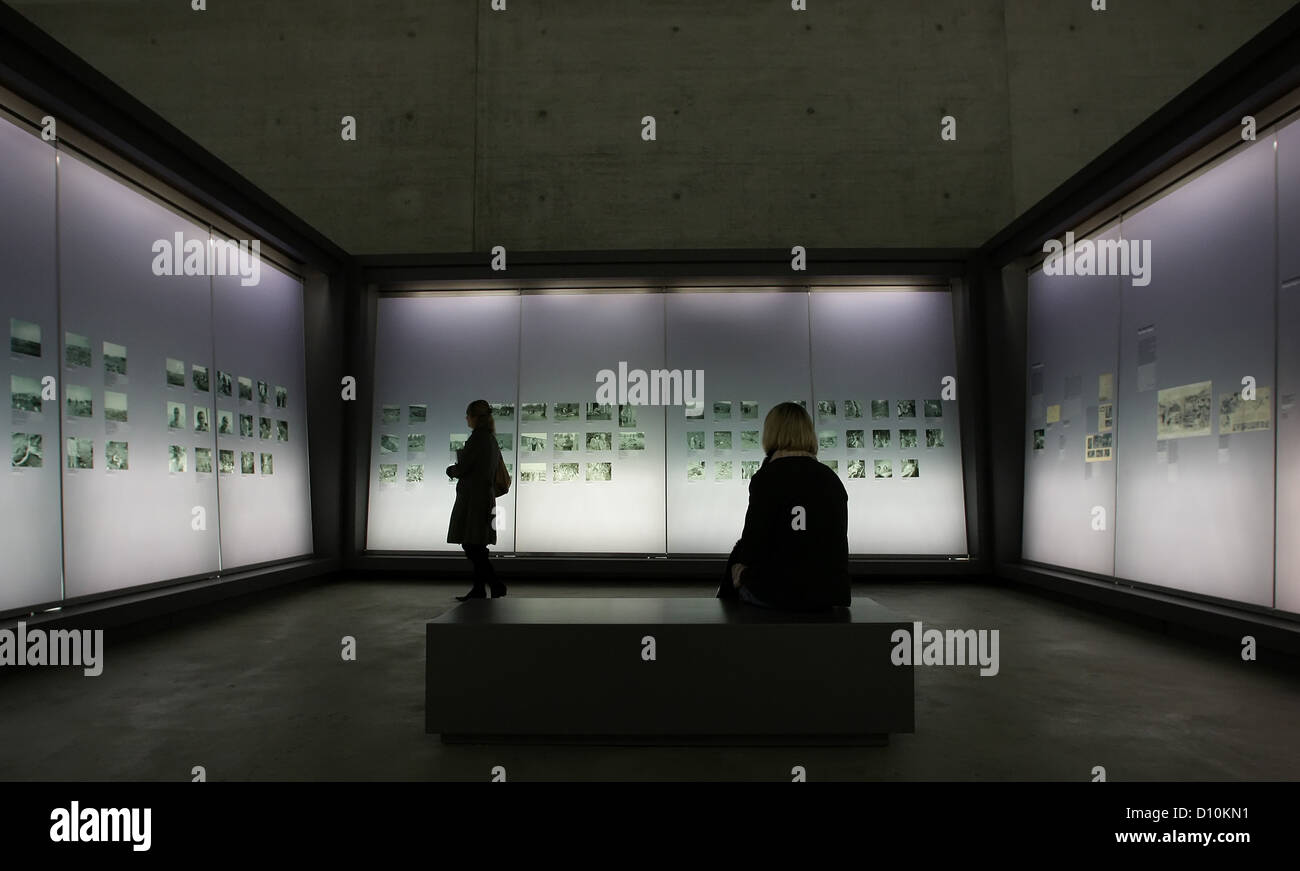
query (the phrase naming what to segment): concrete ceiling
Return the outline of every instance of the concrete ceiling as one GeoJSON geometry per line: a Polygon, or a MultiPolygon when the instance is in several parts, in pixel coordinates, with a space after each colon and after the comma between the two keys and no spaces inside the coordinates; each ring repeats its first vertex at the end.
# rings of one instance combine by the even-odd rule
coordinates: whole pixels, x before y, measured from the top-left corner
{"type": "Polygon", "coordinates": [[[979,245],[1274,20],[1292,4],[1283,0],[1112,0],[1098,13],[1087,0],[808,0],[808,12],[793,12],[787,0],[702,3],[685,0],[508,0],[506,12],[491,11],[490,0],[276,0],[209,0],[207,11],[193,11],[188,0],[12,0],[12,6],[345,249],[356,254],[472,251],[500,244],[516,250],[808,247],[962,247],[979,245]],[[940,117],[957,118],[957,141],[940,141],[940,117]],[[340,139],[340,118],[357,118],[357,142],[340,139]],[[656,117],[657,141],[642,141],[641,118],[656,117]]]}

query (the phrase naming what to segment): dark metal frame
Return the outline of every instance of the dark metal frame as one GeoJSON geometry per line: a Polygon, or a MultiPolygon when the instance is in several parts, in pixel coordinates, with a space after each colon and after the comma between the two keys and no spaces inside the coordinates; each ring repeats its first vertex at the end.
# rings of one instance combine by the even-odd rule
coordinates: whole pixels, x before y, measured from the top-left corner
{"type": "Polygon", "coordinates": [[[1040,256],[1043,242],[1105,215],[1121,199],[1151,195],[1189,162],[1213,157],[1212,152],[1238,138],[1243,115],[1257,115],[1261,131],[1289,110],[1278,106],[1300,86],[1300,8],[1298,4],[983,245],[972,258],[971,271],[974,281],[986,385],[1000,385],[987,399],[986,461],[981,467],[981,515],[992,520],[987,532],[992,571],[999,577],[1040,590],[1100,604],[1167,624],[1187,625],[1238,638],[1243,627],[1254,629],[1270,647],[1300,654],[1300,626],[1286,613],[1165,590],[1121,578],[1101,578],[1022,560],[1025,398],[1027,306],[1027,277],[1023,266],[1040,256]]]}
{"type": "Polygon", "coordinates": [[[198,578],[180,578],[127,590],[109,599],[91,597],[72,603],[49,603],[43,607],[60,609],[33,617],[46,623],[101,613],[115,604],[137,619],[267,587],[336,572],[341,562],[341,494],[344,489],[343,411],[338,392],[344,364],[339,350],[347,341],[344,316],[349,295],[354,295],[352,257],[8,6],[0,2],[0,87],[56,118],[61,128],[75,131],[74,145],[87,141],[118,165],[137,184],[144,176],[214,216],[221,223],[240,230],[296,262],[304,279],[304,297],[308,419],[312,456],[310,488],[315,555],[198,578]]]}
{"type": "MultiPolygon", "coordinates": [[[[977,361],[970,338],[971,304],[966,270],[973,252],[963,249],[907,250],[809,249],[807,272],[791,273],[789,249],[754,250],[543,252],[509,252],[507,271],[493,272],[489,252],[439,256],[360,257],[363,300],[354,332],[364,336],[351,370],[359,373],[359,394],[372,396],[377,306],[380,296],[423,291],[521,289],[553,287],[636,286],[801,287],[863,281],[878,284],[929,284],[952,292],[959,396],[962,400],[961,430],[968,550],[967,557],[860,557],[850,560],[850,570],[859,577],[970,576],[988,571],[981,545],[976,469],[980,461],[981,406],[964,398],[967,388],[979,397],[977,361]]],[[[533,578],[630,577],[680,580],[715,576],[726,558],[701,555],[584,554],[545,555],[521,554],[502,557],[512,574],[533,578]]],[[[348,501],[353,535],[347,567],[390,574],[468,574],[468,563],[457,553],[378,553],[365,550],[371,438],[369,416],[356,415],[351,433],[354,490],[348,501]]]]}

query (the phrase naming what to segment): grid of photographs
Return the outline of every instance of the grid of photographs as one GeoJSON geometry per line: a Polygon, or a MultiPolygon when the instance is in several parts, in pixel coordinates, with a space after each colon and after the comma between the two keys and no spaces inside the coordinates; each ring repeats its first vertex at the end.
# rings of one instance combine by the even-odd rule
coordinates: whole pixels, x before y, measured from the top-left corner
{"type": "MultiPolygon", "coordinates": [[[[818,399],[812,408],[820,461],[845,479],[912,478],[920,477],[920,462],[911,452],[944,448],[943,403],[940,399],[818,399]],[[862,456],[869,448],[875,452],[889,452],[891,457],[875,459],[862,456]],[[869,416],[874,423],[870,429],[862,424],[869,416]],[[891,456],[902,451],[909,456],[891,456]],[[898,420],[897,429],[888,422],[898,420]]],[[[756,401],[713,400],[710,404],[713,429],[688,429],[685,436],[687,454],[686,475],[690,482],[748,480],[761,466],[761,426],[759,405],[756,401]],[[759,459],[745,459],[744,454],[760,454],[759,459]],[[738,461],[740,475],[734,475],[738,461]]],[[[692,421],[703,421],[703,416],[688,411],[686,417],[692,421]]]]}

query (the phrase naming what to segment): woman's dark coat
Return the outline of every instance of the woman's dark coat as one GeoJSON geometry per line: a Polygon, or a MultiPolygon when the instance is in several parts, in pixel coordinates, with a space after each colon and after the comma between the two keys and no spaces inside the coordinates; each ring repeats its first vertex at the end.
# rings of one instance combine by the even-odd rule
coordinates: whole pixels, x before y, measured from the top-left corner
{"type": "Polygon", "coordinates": [[[493,522],[493,512],[495,504],[495,478],[499,461],[499,454],[495,436],[490,426],[484,425],[475,428],[463,448],[457,452],[457,463],[447,468],[447,474],[457,479],[455,503],[451,511],[447,541],[456,544],[496,544],[497,538],[493,522]]]}

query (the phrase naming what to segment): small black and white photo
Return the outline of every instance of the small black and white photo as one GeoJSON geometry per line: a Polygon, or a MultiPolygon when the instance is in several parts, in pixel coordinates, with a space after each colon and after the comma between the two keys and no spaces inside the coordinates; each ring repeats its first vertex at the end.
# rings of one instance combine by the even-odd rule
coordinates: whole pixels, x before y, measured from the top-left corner
{"type": "Polygon", "coordinates": [[[612,434],[609,432],[591,432],[586,434],[585,447],[588,452],[608,451],[612,449],[612,434]]]}
{"type": "Polygon", "coordinates": [[[498,421],[507,420],[513,420],[514,416],[514,404],[510,402],[495,402],[489,404],[493,418],[498,421]]]}
{"type": "Polygon", "coordinates": [[[872,400],[871,403],[872,420],[887,419],[890,417],[890,405],[888,400],[872,400]]]}
{"type": "Polygon", "coordinates": [[[43,468],[43,438],[42,434],[18,433],[12,433],[11,467],[18,468],[43,468]]]}
{"type": "Polygon", "coordinates": [[[264,417],[259,417],[259,438],[264,439],[272,439],[273,423],[272,419],[264,417]]]}
{"type": "Polygon", "coordinates": [[[213,470],[211,449],[206,447],[195,447],[195,458],[196,472],[206,474],[210,474],[213,470]]]}
{"type": "Polygon", "coordinates": [[[887,459],[876,459],[874,462],[874,473],[873,477],[877,479],[892,478],[892,461],[887,459]]]}
{"type": "Polygon", "coordinates": [[[250,438],[254,437],[254,419],[252,414],[239,414],[239,437],[250,438]]]}
{"type": "Polygon", "coordinates": [[[10,375],[11,389],[11,408],[18,411],[37,412],[42,412],[42,395],[40,383],[36,379],[23,376],[10,375]]]}
{"type": "Polygon", "coordinates": [[[553,482],[560,483],[578,480],[579,474],[579,463],[573,462],[553,463],[553,482]]]}
{"type": "Polygon", "coordinates": [[[385,424],[394,424],[399,423],[401,414],[401,406],[394,404],[384,404],[381,408],[381,422],[385,424]]]}
{"type": "Polygon", "coordinates": [[[634,428],[638,425],[637,406],[625,404],[619,404],[619,428],[634,428]]]}
{"type": "Polygon", "coordinates": [[[899,449],[913,449],[917,447],[918,439],[918,434],[916,429],[899,429],[899,449]]]}
{"type": "Polygon", "coordinates": [[[729,460],[714,461],[714,481],[725,481],[733,479],[733,461],[729,460]]]}
{"type": "Polygon", "coordinates": [[[851,449],[865,449],[865,430],[852,429],[846,431],[846,448],[851,449]]]}
{"type": "Polygon", "coordinates": [[[269,400],[269,386],[267,382],[262,380],[257,380],[257,395],[259,404],[267,404],[269,400]]]}
{"type": "Polygon", "coordinates": [[[547,404],[544,402],[534,402],[530,403],[522,403],[521,408],[521,419],[526,422],[539,421],[545,421],[547,418],[547,404]]]}
{"type": "Polygon", "coordinates": [[[866,461],[863,459],[850,459],[847,466],[848,478],[853,479],[864,479],[867,477],[866,472],[866,461]]]}
{"type": "Polygon", "coordinates": [[[750,431],[741,431],[740,436],[740,447],[742,451],[755,451],[761,449],[760,431],[755,430],[750,431]]]}
{"type": "Polygon", "coordinates": [[[586,465],[586,481],[607,482],[611,480],[612,474],[612,463],[608,462],[588,462],[586,465]]]}
{"type": "Polygon", "coordinates": [[[597,403],[593,402],[587,404],[586,411],[586,421],[613,421],[613,408],[612,404],[606,403],[597,403]]]}
{"type": "Polygon", "coordinates": [[[127,423],[129,419],[128,412],[128,399],[126,394],[113,391],[106,391],[104,403],[105,420],[116,423],[127,423]]]}
{"type": "MultiPolygon", "coordinates": [[[[408,423],[413,425],[418,424],[423,424],[427,422],[427,404],[410,404],[408,407],[408,423]]],[[[277,400],[277,407],[284,407],[279,404],[277,400]]]]}
{"type": "Polygon", "coordinates": [[[41,357],[42,341],[41,329],[38,324],[15,318],[10,318],[11,338],[11,353],[34,357],[41,357]]]}
{"type": "Polygon", "coordinates": [[[943,416],[943,408],[942,401],[938,399],[927,399],[923,401],[923,410],[925,418],[939,418],[943,416]]]}
{"type": "MultiPolygon", "coordinates": [[[[270,453],[260,453],[260,468],[261,474],[265,476],[273,474],[273,455],[270,453]]],[[[421,473],[420,480],[422,480],[422,466],[420,467],[421,473]]],[[[408,481],[411,480],[408,473],[408,481]]]]}
{"type": "Polygon", "coordinates": [[[817,432],[819,450],[835,450],[838,446],[838,432],[831,430],[825,430],[817,432]]]}
{"type": "Polygon", "coordinates": [[[543,482],[547,480],[546,473],[547,463],[520,463],[520,478],[521,482],[528,482],[532,483],[543,482]]]}
{"type": "Polygon", "coordinates": [[[619,451],[643,451],[645,448],[645,433],[640,431],[635,432],[619,432],[619,451]]]}
{"type": "Polygon", "coordinates": [[[399,452],[399,442],[398,437],[394,434],[381,434],[379,439],[380,451],[381,454],[393,454],[399,452]]]}
{"type": "Polygon", "coordinates": [[[926,428],[926,448],[940,448],[944,447],[943,430],[939,428],[926,428]]]}
{"type": "MultiPolygon", "coordinates": [[[[407,464],[405,480],[407,484],[421,484],[424,480],[424,464],[407,464]]],[[[268,465],[264,464],[263,474],[270,474],[268,465]]],[[[263,455],[268,457],[270,455],[263,455]]]]}
{"type": "Polygon", "coordinates": [[[407,454],[424,453],[425,449],[425,433],[407,433],[407,454]]]}
{"type": "Polygon", "coordinates": [[[131,447],[125,442],[110,442],[104,448],[104,464],[109,472],[127,472],[131,467],[130,460],[127,454],[131,447]]]}
{"type": "Polygon", "coordinates": [[[92,364],[92,353],[90,341],[88,337],[70,332],[65,332],[65,363],[70,368],[89,368],[92,364]]]}
{"type": "Polygon", "coordinates": [[[469,437],[467,433],[452,433],[449,437],[449,448],[453,456],[463,449],[469,437]]]}
{"type": "Polygon", "coordinates": [[[741,401],[741,417],[745,420],[754,420],[758,419],[759,403],[756,401],[741,401]]]}
{"type": "Polygon", "coordinates": [[[218,435],[234,435],[234,416],[233,412],[226,410],[218,410],[217,414],[218,424],[218,435]]]}
{"type": "Polygon", "coordinates": [[[845,419],[861,419],[863,414],[861,401],[850,399],[843,401],[843,415],[845,419]]]}
{"type": "Polygon", "coordinates": [[[241,474],[246,475],[256,474],[256,452],[241,452],[240,458],[241,474]]]}
{"type": "Polygon", "coordinates": [[[835,400],[818,400],[816,403],[818,422],[834,421],[837,417],[837,409],[835,400]]]}
{"type": "Polygon", "coordinates": [[[919,463],[917,459],[902,459],[900,466],[899,478],[919,478],[919,463]]]}
{"type": "Polygon", "coordinates": [[[125,377],[128,371],[127,360],[127,350],[125,346],[105,341],[102,345],[104,369],[107,376],[125,377]]]}
{"type": "Polygon", "coordinates": [[[175,445],[169,445],[169,473],[174,474],[183,473],[187,471],[187,447],[175,445]]]}
{"type": "Polygon", "coordinates": [[[565,421],[578,420],[580,415],[580,404],[575,402],[557,402],[553,404],[553,419],[556,421],[565,421]]]}
{"type": "Polygon", "coordinates": [[[67,385],[66,390],[66,412],[69,417],[88,418],[93,417],[93,401],[91,388],[75,385],[67,385]]]}
{"type": "Polygon", "coordinates": [[[253,395],[252,377],[238,376],[237,380],[238,384],[238,398],[242,401],[252,401],[253,395]]]}
{"type": "Polygon", "coordinates": [[[195,406],[193,410],[194,416],[194,432],[210,432],[210,427],[209,410],[203,407],[195,406]]]}
{"type": "Polygon", "coordinates": [[[713,408],[713,419],[716,421],[723,421],[730,420],[732,416],[732,402],[729,400],[716,400],[712,402],[713,408]]]}
{"type": "Polygon", "coordinates": [[[558,432],[553,434],[552,438],[555,452],[568,452],[578,450],[580,445],[578,433],[572,432],[558,432]]]}
{"type": "Polygon", "coordinates": [[[542,452],[546,450],[547,438],[547,433],[521,433],[520,438],[520,451],[524,453],[531,453],[542,452]]]}
{"type": "MultiPolygon", "coordinates": [[[[275,390],[275,406],[278,408],[287,408],[287,390],[285,387],[276,385],[275,390]]],[[[414,409],[416,406],[412,406],[414,409]]]]}
{"type": "Polygon", "coordinates": [[[706,448],[704,431],[688,431],[686,434],[687,451],[702,451],[706,448]]]}
{"type": "Polygon", "coordinates": [[[198,364],[192,364],[191,369],[191,382],[194,390],[200,392],[210,392],[209,370],[207,366],[198,364]]]}
{"type": "Polygon", "coordinates": [[[913,399],[897,400],[897,417],[901,419],[904,418],[916,418],[916,400],[913,399]]]}
{"type": "Polygon", "coordinates": [[[166,385],[173,387],[185,388],[186,380],[186,367],[184,361],[171,358],[167,358],[165,362],[165,371],[166,385]]]}
{"type": "Polygon", "coordinates": [[[378,468],[379,480],[380,484],[391,484],[396,482],[397,476],[397,464],[379,464],[378,468]]]}
{"type": "Polygon", "coordinates": [[[873,443],[873,449],[878,450],[890,449],[891,444],[891,430],[885,429],[875,429],[872,431],[873,443]]]}
{"type": "Polygon", "coordinates": [[[67,469],[94,469],[94,440],[87,438],[67,438],[67,469]]]}
{"type": "MultiPolygon", "coordinates": [[[[281,442],[289,442],[289,425],[288,421],[282,420],[276,420],[276,424],[277,440],[281,442]]],[[[420,434],[421,444],[423,446],[423,434],[420,434]]]]}
{"type": "Polygon", "coordinates": [[[1045,429],[1035,429],[1032,434],[1033,450],[1036,451],[1041,451],[1045,449],[1045,429]]]}
{"type": "Polygon", "coordinates": [[[705,461],[692,461],[687,464],[686,470],[688,482],[696,482],[705,480],[705,461]]]}
{"type": "Polygon", "coordinates": [[[760,467],[760,461],[742,460],[740,463],[740,476],[741,480],[750,480],[760,467]]]}
{"type": "Polygon", "coordinates": [[[234,450],[230,449],[220,449],[218,452],[218,466],[219,474],[226,475],[233,475],[235,470],[234,450]]]}
{"type": "Polygon", "coordinates": [[[231,374],[221,370],[217,370],[217,391],[219,395],[227,397],[232,397],[232,389],[233,379],[231,374]]]}
{"type": "Polygon", "coordinates": [[[731,451],[733,446],[732,432],[728,431],[714,431],[714,449],[718,451],[731,451]]]}
{"type": "Polygon", "coordinates": [[[499,431],[495,434],[499,449],[504,453],[513,451],[513,432],[499,431]]]}

